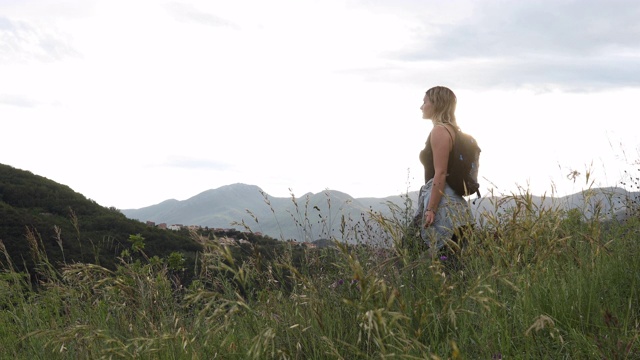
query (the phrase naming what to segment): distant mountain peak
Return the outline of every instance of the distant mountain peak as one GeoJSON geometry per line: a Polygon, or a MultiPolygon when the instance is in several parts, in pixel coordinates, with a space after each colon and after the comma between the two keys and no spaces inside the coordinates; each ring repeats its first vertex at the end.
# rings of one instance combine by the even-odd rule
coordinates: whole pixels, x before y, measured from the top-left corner
{"type": "Polygon", "coordinates": [[[261,188],[256,185],[249,184],[243,183],[233,183],[235,184],[224,185],[218,188],[219,190],[226,189],[234,188],[235,189],[249,189],[256,188],[254,189],[259,189],[261,188]]]}

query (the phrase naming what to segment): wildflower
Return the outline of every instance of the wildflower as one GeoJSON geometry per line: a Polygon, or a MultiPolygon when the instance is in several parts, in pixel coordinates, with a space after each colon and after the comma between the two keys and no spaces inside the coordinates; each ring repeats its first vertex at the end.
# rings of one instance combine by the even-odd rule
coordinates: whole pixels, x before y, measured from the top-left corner
{"type": "Polygon", "coordinates": [[[443,255],[441,256],[440,257],[441,262],[442,261],[446,261],[447,260],[447,256],[443,255]]]}

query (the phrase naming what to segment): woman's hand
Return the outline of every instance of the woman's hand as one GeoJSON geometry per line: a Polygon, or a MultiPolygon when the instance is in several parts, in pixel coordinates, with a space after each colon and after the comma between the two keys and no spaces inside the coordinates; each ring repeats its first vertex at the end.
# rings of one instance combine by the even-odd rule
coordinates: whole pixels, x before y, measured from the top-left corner
{"type": "Polygon", "coordinates": [[[425,218],[424,227],[428,227],[433,224],[433,223],[435,220],[435,211],[431,209],[427,209],[425,212],[425,218]]]}

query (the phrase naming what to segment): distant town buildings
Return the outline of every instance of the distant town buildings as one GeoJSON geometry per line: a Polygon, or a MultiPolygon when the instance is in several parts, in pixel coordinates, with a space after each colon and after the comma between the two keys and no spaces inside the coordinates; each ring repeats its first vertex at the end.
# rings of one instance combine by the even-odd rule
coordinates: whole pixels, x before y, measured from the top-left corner
{"type": "MultiPolygon", "coordinates": [[[[146,225],[149,227],[154,227],[165,230],[179,231],[182,230],[196,231],[203,230],[210,230],[216,233],[225,233],[239,230],[225,228],[215,228],[203,227],[199,225],[191,225],[175,224],[167,225],[167,223],[161,223],[157,224],[152,221],[145,221],[146,225]]],[[[245,239],[236,239],[232,237],[221,236],[216,238],[216,239],[220,244],[227,245],[249,244],[250,242],[245,239]]],[[[315,248],[316,244],[308,242],[299,242],[295,240],[288,240],[288,242],[295,246],[305,246],[309,248],[315,248]]],[[[254,235],[260,236],[264,236],[262,232],[255,232],[254,235]]],[[[243,231],[241,233],[247,233],[249,232],[243,231]]]]}

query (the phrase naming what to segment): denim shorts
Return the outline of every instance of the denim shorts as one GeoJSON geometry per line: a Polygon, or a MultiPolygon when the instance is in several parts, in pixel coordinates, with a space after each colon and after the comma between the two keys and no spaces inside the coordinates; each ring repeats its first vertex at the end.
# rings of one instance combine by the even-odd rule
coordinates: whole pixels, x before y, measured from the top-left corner
{"type": "Polygon", "coordinates": [[[425,216],[424,212],[429,203],[433,182],[433,178],[420,188],[418,202],[418,208],[414,217],[415,222],[420,228],[421,237],[429,249],[433,251],[439,250],[444,246],[446,242],[452,238],[456,229],[474,223],[473,216],[469,204],[463,197],[459,195],[446,183],[444,193],[438,206],[434,221],[429,227],[424,227],[425,216]]]}

